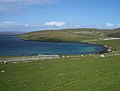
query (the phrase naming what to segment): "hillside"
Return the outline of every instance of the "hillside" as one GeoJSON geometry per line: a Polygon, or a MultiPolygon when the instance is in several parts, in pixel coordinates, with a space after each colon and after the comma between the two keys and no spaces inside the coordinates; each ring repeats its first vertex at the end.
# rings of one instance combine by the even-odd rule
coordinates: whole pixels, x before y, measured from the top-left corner
{"type": "Polygon", "coordinates": [[[112,37],[118,37],[119,39],[120,35],[120,29],[114,29],[110,30],[100,29],[84,28],[80,28],[82,29],[69,29],[55,30],[51,30],[37,31],[26,33],[27,34],[20,35],[20,39],[21,38],[25,40],[29,40],[42,41],[58,42],[75,42],[86,41],[91,40],[102,39],[112,37]]]}
{"type": "Polygon", "coordinates": [[[115,37],[120,38],[120,27],[119,29],[115,29],[114,32],[108,34],[107,36],[111,37],[115,37]]]}

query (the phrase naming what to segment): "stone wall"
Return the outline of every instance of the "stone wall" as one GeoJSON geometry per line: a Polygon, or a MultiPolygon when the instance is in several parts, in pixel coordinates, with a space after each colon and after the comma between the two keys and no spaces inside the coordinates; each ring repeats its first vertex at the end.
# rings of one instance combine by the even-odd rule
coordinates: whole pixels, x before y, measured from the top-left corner
{"type": "Polygon", "coordinates": [[[36,56],[23,57],[18,57],[4,58],[0,58],[0,62],[3,62],[8,61],[6,62],[13,61],[23,61],[34,60],[47,59],[59,58],[59,55],[38,55],[36,56]]]}

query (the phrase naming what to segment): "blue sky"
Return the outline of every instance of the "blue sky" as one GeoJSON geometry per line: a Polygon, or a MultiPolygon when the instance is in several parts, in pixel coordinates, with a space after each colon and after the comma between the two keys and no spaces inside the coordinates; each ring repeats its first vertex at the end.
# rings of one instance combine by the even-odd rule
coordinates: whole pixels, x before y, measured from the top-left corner
{"type": "Polygon", "coordinates": [[[119,28],[120,26],[120,0],[0,0],[0,31],[26,31],[41,30],[52,29],[71,28],[119,28]]]}

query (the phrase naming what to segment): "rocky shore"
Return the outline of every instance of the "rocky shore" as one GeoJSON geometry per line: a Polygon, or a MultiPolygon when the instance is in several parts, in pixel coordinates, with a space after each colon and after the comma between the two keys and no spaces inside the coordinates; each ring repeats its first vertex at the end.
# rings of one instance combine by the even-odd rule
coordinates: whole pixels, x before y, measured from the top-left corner
{"type": "Polygon", "coordinates": [[[25,61],[34,60],[47,59],[59,58],[59,55],[40,55],[40,54],[36,56],[22,57],[16,57],[4,58],[0,58],[0,62],[6,62],[19,61],[25,61]]]}

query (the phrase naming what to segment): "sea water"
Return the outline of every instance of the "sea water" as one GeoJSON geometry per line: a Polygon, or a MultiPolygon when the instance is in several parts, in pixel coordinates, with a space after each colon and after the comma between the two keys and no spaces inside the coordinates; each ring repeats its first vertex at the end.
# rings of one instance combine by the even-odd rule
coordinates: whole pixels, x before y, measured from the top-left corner
{"type": "Polygon", "coordinates": [[[22,40],[14,35],[0,35],[0,56],[26,56],[35,55],[42,54],[55,55],[55,54],[59,55],[63,55],[68,54],[66,55],[73,54],[93,54],[98,53],[102,50],[104,49],[99,45],[95,45],[83,43],[60,43],[48,42],[44,42],[28,41],[22,40]]]}

